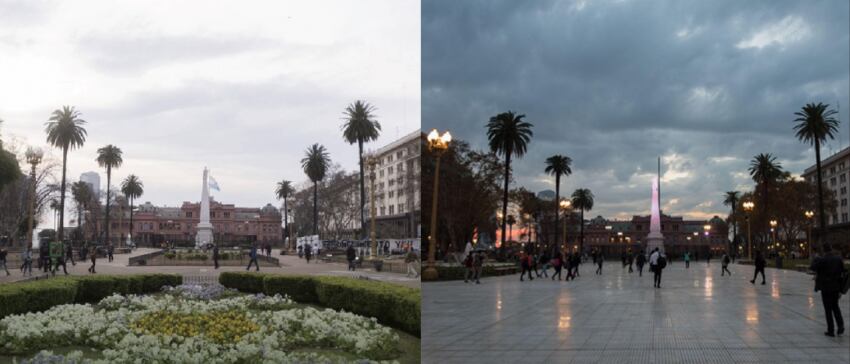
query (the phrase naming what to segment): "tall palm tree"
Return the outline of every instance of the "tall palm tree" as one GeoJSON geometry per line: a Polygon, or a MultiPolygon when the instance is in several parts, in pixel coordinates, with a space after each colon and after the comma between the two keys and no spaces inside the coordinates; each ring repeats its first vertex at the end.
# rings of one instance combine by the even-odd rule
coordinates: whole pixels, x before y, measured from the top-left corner
{"type": "Polygon", "coordinates": [[[106,168],[107,172],[107,191],[105,211],[105,230],[106,242],[110,243],[110,237],[109,233],[110,227],[110,201],[111,193],[110,189],[111,181],[111,172],[113,168],[118,168],[123,164],[122,151],[117,147],[111,144],[98,149],[98,156],[96,160],[99,166],[106,168]]]}
{"type": "Polygon", "coordinates": [[[54,223],[56,223],[56,216],[58,212],[59,208],[59,202],[57,199],[53,198],[54,199],[51,199],[49,203],[49,208],[54,211],[53,212],[54,223]]]}
{"type": "Polygon", "coordinates": [[[584,239],[584,212],[592,210],[594,203],[594,196],[590,190],[581,188],[574,191],[572,195],[572,207],[580,209],[580,248],[579,253],[584,253],[584,239]]]}
{"type": "MultiPolygon", "coordinates": [[[[504,155],[505,159],[505,174],[504,183],[502,216],[507,216],[508,194],[511,171],[510,165],[512,156],[521,157],[524,155],[527,149],[527,145],[530,141],[533,134],[532,130],[533,124],[524,121],[525,115],[521,114],[518,115],[511,111],[508,111],[491,117],[487,125],[487,135],[489,142],[490,149],[498,155],[504,155]]],[[[506,224],[503,220],[501,228],[501,244],[505,247],[506,229],[506,224]]]]}
{"type": "MultiPolygon", "coordinates": [[[[780,163],[776,162],[776,158],[771,153],[762,153],[755,156],[751,162],[749,172],[752,178],[756,184],[761,186],[762,203],[761,210],[761,214],[763,221],[763,228],[766,229],[768,219],[767,214],[769,201],[768,197],[769,191],[769,187],[782,173],[782,168],[780,163]]],[[[763,241],[760,243],[763,245],[763,241]]]]}
{"type": "Polygon", "coordinates": [[[62,165],[62,176],[60,188],[59,222],[57,236],[57,241],[63,241],[64,235],[64,206],[66,186],[67,158],[68,151],[82,147],[85,142],[87,134],[86,130],[81,126],[87,122],[79,117],[82,115],[73,106],[64,106],[60,109],[54,110],[46,125],[47,142],[53,146],[62,149],[63,158],[62,165]]]}
{"type": "Polygon", "coordinates": [[[324,179],[331,162],[329,155],[325,147],[316,142],[305,151],[305,156],[301,161],[301,166],[305,173],[314,185],[314,197],[313,201],[314,219],[314,235],[318,235],[318,218],[317,197],[318,183],[324,179]]]}
{"type": "Polygon", "coordinates": [[[509,228],[509,236],[513,237],[512,236],[512,227],[517,221],[514,215],[508,215],[506,223],[508,224],[509,228]]]}
{"type": "MultiPolygon", "coordinates": [[[[839,121],[832,117],[837,111],[828,109],[829,105],[821,103],[815,104],[809,103],[802,107],[801,111],[793,113],[799,117],[793,121],[798,123],[793,127],[796,132],[796,136],[800,141],[811,145],[815,148],[816,160],[817,183],[818,199],[819,221],[819,228],[823,230],[826,226],[826,221],[823,200],[823,193],[821,167],[820,145],[828,139],[834,139],[839,127],[839,121]]],[[[820,243],[823,241],[822,234],[818,234],[820,243]]]]}
{"type": "Polygon", "coordinates": [[[546,163],[545,172],[550,175],[554,175],[556,180],[556,185],[555,214],[555,230],[554,228],[555,237],[554,242],[556,246],[560,247],[560,242],[558,238],[558,226],[560,205],[560,182],[561,176],[568,176],[572,173],[571,168],[571,158],[563,155],[554,155],[546,159],[546,163]]]}
{"type": "Polygon", "coordinates": [[[364,174],[363,151],[363,144],[366,142],[377,140],[381,130],[380,124],[375,120],[373,112],[377,109],[367,102],[361,100],[357,100],[353,103],[348,105],[343,112],[346,122],[342,125],[343,137],[350,144],[358,143],[358,149],[360,180],[360,198],[359,203],[361,223],[361,233],[365,235],[365,193],[364,174]]]}
{"type": "Polygon", "coordinates": [[[121,191],[130,201],[130,224],[129,231],[131,243],[133,240],[133,214],[134,200],[142,196],[144,192],[144,186],[142,181],[134,174],[131,174],[122,181],[121,187],[121,191]]]}
{"type": "Polygon", "coordinates": [[[83,209],[88,205],[92,198],[93,192],[90,187],[86,182],[78,181],[71,184],[72,197],[77,208],[77,222],[78,236],[82,236],[83,209]]]}
{"type": "MultiPolygon", "coordinates": [[[[291,184],[291,181],[283,180],[278,182],[275,191],[276,197],[283,200],[284,204],[284,220],[285,224],[284,229],[287,237],[289,237],[288,220],[288,211],[287,200],[295,191],[291,184]]],[[[290,247],[292,242],[290,240],[290,247]]]]}
{"type": "MultiPolygon", "coordinates": [[[[735,212],[737,204],[740,199],[740,192],[736,191],[727,191],[724,196],[724,205],[731,206],[731,216],[735,217],[735,212]]],[[[733,225],[733,242],[732,242],[734,249],[730,249],[730,254],[734,254],[737,253],[737,223],[732,219],[733,225]]]]}

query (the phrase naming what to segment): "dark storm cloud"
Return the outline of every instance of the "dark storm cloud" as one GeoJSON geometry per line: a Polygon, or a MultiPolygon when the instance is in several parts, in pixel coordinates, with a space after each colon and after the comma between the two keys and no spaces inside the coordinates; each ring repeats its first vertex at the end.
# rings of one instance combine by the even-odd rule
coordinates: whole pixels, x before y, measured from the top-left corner
{"type": "Polygon", "coordinates": [[[552,188],[549,178],[542,175],[544,158],[554,154],[566,154],[574,159],[574,174],[562,182],[562,190],[589,187],[597,194],[597,213],[610,216],[648,211],[649,174],[655,171],[656,156],[664,155],[666,164],[664,203],[670,212],[699,217],[727,210],[720,204],[722,192],[748,185],[745,173],[750,157],[761,152],[775,153],[787,169],[798,174],[813,161],[813,152],[792,137],[793,113],[807,102],[843,103],[841,139],[847,147],[848,92],[850,55],[850,3],[838,0],[813,2],[663,1],[427,1],[423,3],[422,64],[423,129],[444,128],[482,148],[486,147],[484,125],[490,116],[509,109],[524,113],[535,126],[529,153],[515,164],[516,183],[536,189],[552,188]]]}

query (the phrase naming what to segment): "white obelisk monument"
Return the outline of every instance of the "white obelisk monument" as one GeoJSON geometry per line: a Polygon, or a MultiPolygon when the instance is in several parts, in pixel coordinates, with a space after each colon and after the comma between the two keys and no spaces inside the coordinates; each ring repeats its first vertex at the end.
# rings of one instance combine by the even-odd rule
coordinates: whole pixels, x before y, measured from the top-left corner
{"type": "Polygon", "coordinates": [[[203,174],[202,194],[200,210],[200,221],[197,226],[196,244],[196,248],[199,248],[207,244],[213,243],[213,227],[210,221],[209,192],[208,177],[208,169],[205,167],[203,174]]]}
{"type": "Polygon", "coordinates": [[[660,158],[659,161],[659,175],[653,179],[652,190],[651,212],[650,227],[650,231],[647,237],[647,245],[646,249],[647,253],[651,252],[657,247],[662,254],[664,254],[664,239],[661,232],[660,211],[660,158]]]}

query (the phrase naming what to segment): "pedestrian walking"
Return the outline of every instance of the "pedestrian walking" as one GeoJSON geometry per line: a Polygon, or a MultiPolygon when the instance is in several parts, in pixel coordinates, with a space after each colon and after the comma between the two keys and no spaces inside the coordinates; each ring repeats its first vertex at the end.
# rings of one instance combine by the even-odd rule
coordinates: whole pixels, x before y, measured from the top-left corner
{"type": "Polygon", "coordinates": [[[0,247],[0,265],[7,274],[7,276],[11,275],[7,267],[7,256],[8,252],[4,249],[0,247]]]}
{"type": "Polygon", "coordinates": [[[91,262],[91,266],[87,269],[91,274],[95,274],[96,272],[95,268],[96,264],[97,255],[97,251],[96,247],[95,247],[91,249],[91,250],[89,258],[91,262]]]}
{"type": "Polygon", "coordinates": [[[754,261],[755,270],[753,279],[750,282],[755,285],[755,281],[759,273],[761,273],[762,279],[762,285],[766,285],[765,278],[765,274],[764,270],[766,265],[766,260],[759,249],[756,253],[756,257],[754,261]]]}
{"type": "Polygon", "coordinates": [[[258,258],[258,251],[257,246],[256,244],[252,244],[249,254],[249,258],[250,258],[248,266],[246,267],[246,271],[249,271],[252,265],[252,264],[256,266],[256,271],[259,271],[259,266],[257,258],[258,258]]]}
{"type": "Polygon", "coordinates": [[[572,272],[571,275],[573,280],[578,277],[580,276],[579,271],[579,266],[581,263],[581,255],[577,252],[576,252],[572,254],[571,265],[572,272]]]}
{"type": "Polygon", "coordinates": [[[710,252],[706,255],[706,259],[707,265],[710,265],[711,256],[711,252],[710,252]]]}
{"type": "Polygon", "coordinates": [[[71,243],[70,243],[66,245],[65,249],[66,249],[65,253],[65,257],[66,261],[69,259],[73,266],[77,265],[76,264],[74,260],[73,253],[73,247],[71,243]]]}
{"type": "Polygon", "coordinates": [[[729,276],[732,276],[731,271],[729,271],[728,266],[731,261],[731,259],[728,253],[724,253],[722,257],[722,267],[721,276],[724,276],[724,273],[728,273],[729,276]]]}
{"type": "MultiPolygon", "coordinates": [[[[548,252],[543,251],[543,255],[542,253],[539,258],[539,263],[541,267],[543,275],[544,276],[548,278],[549,277],[547,272],[550,267],[550,262],[549,264],[550,258],[548,252]]],[[[540,277],[540,275],[537,276],[540,277]]]]}
{"type": "Polygon", "coordinates": [[[600,253],[602,252],[598,253],[597,260],[596,262],[598,267],[597,266],[596,273],[598,275],[602,275],[602,271],[603,263],[604,259],[602,253],[600,253]]]}
{"type": "Polygon", "coordinates": [[[407,254],[405,260],[407,264],[407,275],[409,278],[412,274],[416,274],[414,278],[418,278],[420,275],[416,268],[416,264],[419,260],[418,256],[411,248],[407,254]]]}
{"type": "Polygon", "coordinates": [[[48,272],[50,267],[49,246],[45,242],[40,242],[39,249],[39,268],[43,270],[44,274],[48,272]]]}
{"type": "MultiPolygon", "coordinates": [[[[355,264],[356,256],[356,252],[353,246],[353,244],[349,244],[348,248],[346,250],[346,258],[348,262],[348,270],[353,271],[355,271],[356,266],[355,264]]],[[[408,269],[408,277],[409,275],[410,271],[408,269]]]]}
{"type": "Polygon", "coordinates": [[[66,253],[63,242],[52,242],[50,248],[50,256],[52,268],[51,269],[51,274],[54,275],[60,265],[62,266],[64,274],[68,275],[66,262],[64,258],[66,253]]]}
{"type": "Polygon", "coordinates": [[[27,275],[32,276],[32,266],[33,262],[32,251],[30,248],[25,248],[21,254],[22,265],[21,267],[22,275],[27,275]]]}
{"type": "Polygon", "coordinates": [[[480,278],[483,268],[483,264],[486,257],[484,252],[480,252],[476,254],[475,253],[473,259],[473,263],[474,279],[476,284],[480,284],[480,278]]]}
{"type": "Polygon", "coordinates": [[[833,251],[831,245],[827,243],[823,245],[824,256],[814,259],[809,270],[816,272],[815,285],[815,292],[820,291],[827,321],[827,330],[824,334],[831,337],[844,334],[845,326],[838,301],[846,284],[846,276],[847,272],[843,265],[843,259],[833,251]]]}
{"type": "Polygon", "coordinates": [[[636,263],[640,277],[642,277],[642,271],[644,266],[646,262],[646,258],[645,253],[642,249],[639,254],[636,258],[636,263]]]}
{"type": "Polygon", "coordinates": [[[686,267],[686,269],[689,269],[690,255],[690,253],[689,252],[685,252],[683,257],[686,267]]]}
{"type": "Polygon", "coordinates": [[[566,270],[566,274],[565,281],[575,280],[575,276],[573,274],[573,267],[574,261],[573,254],[568,252],[565,256],[563,263],[564,269],[566,270]]]}
{"type": "Polygon", "coordinates": [[[531,254],[525,254],[521,259],[521,275],[520,280],[523,281],[524,274],[528,273],[529,280],[533,280],[532,271],[533,259],[531,254]]]}
{"type": "Polygon", "coordinates": [[[308,244],[304,246],[304,253],[306,261],[309,265],[312,254],[312,246],[309,244],[308,244]]]}
{"type": "Polygon", "coordinates": [[[304,254],[304,250],[303,246],[298,246],[297,248],[298,252],[298,256],[300,259],[303,258],[304,254]]]}
{"type": "Polygon", "coordinates": [[[112,262],[114,259],[114,246],[110,243],[107,247],[108,262],[112,262]]]}
{"type": "Polygon", "coordinates": [[[214,263],[214,269],[219,269],[219,265],[220,253],[219,248],[217,244],[214,244],[213,247],[212,251],[212,255],[214,263]]]}
{"type": "Polygon", "coordinates": [[[473,277],[474,272],[473,271],[473,266],[474,260],[473,255],[473,251],[470,251],[465,257],[463,261],[463,264],[465,268],[464,277],[464,282],[467,283],[471,277],[473,277]]]}
{"type": "Polygon", "coordinates": [[[536,277],[540,278],[542,276],[541,275],[538,270],[538,266],[539,256],[536,254],[532,254],[530,260],[531,258],[531,266],[536,276],[536,277]]]}
{"type": "Polygon", "coordinates": [[[554,268],[554,272],[551,278],[552,278],[553,281],[557,275],[559,281],[561,280],[562,266],[562,255],[560,252],[556,252],[554,256],[554,258],[552,258],[550,262],[554,268]]]}
{"type": "Polygon", "coordinates": [[[666,257],[660,253],[659,249],[656,247],[650,257],[650,269],[654,274],[654,288],[661,288],[660,285],[663,270],[666,266],[666,257]]]}
{"type": "Polygon", "coordinates": [[[634,254],[630,252],[629,253],[627,257],[628,269],[628,273],[633,273],[634,254]]]}

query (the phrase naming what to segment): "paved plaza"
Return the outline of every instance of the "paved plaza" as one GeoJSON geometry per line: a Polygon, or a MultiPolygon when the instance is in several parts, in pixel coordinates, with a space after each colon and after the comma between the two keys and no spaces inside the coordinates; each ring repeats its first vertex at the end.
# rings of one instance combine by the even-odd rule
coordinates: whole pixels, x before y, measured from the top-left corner
{"type": "MultiPolygon", "coordinates": [[[[362,269],[352,272],[347,270],[347,264],[318,262],[314,260],[310,264],[294,255],[279,255],[280,251],[276,249],[272,251],[272,257],[278,258],[281,263],[281,267],[261,267],[260,272],[284,274],[331,275],[367,278],[417,288],[421,287],[419,278],[408,277],[404,274],[385,272],[376,272],[370,268],[362,269]]],[[[223,266],[218,269],[213,269],[211,259],[209,266],[128,266],[129,257],[145,254],[156,251],[156,249],[146,248],[135,249],[132,254],[115,254],[113,262],[108,262],[106,258],[98,258],[96,265],[97,274],[130,274],[153,273],[171,273],[200,278],[208,280],[214,280],[220,272],[237,271],[246,271],[244,266],[223,266]]],[[[74,275],[90,275],[87,271],[91,261],[77,262],[76,266],[68,265],[68,273],[74,275]]],[[[0,283],[18,281],[23,278],[17,267],[10,266],[11,276],[6,276],[4,272],[0,272],[0,283]]],[[[37,272],[34,264],[33,275],[42,274],[37,272]]],[[[57,276],[63,275],[61,266],[57,276]]]]}
{"type": "MultiPolygon", "coordinates": [[[[767,285],[751,285],[752,266],[730,265],[733,276],[720,277],[721,264],[692,263],[687,271],[679,260],[665,269],[661,289],[653,289],[651,273],[638,277],[637,272],[630,274],[618,262],[610,261],[604,265],[602,276],[594,275],[595,266],[586,263],[581,266],[581,277],[571,282],[555,282],[546,278],[520,282],[518,275],[484,278],[479,286],[458,281],[427,283],[423,285],[422,357],[424,363],[726,363],[753,362],[790,363],[850,363],[850,332],[839,338],[824,337],[826,326],[819,292],[813,292],[812,276],[795,271],[767,269],[767,285]]],[[[850,302],[846,296],[840,300],[845,322],[850,321],[850,302]]]]}

